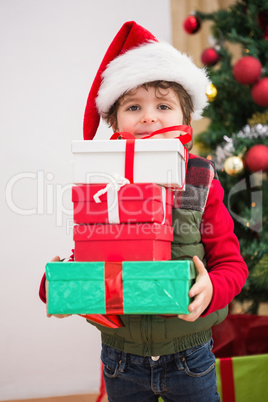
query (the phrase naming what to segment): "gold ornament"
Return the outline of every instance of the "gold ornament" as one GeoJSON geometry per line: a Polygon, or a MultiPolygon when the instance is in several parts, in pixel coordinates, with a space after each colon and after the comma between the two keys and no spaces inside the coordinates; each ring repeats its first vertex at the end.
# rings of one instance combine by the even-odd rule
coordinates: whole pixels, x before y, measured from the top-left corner
{"type": "Polygon", "coordinates": [[[218,92],[216,87],[212,84],[209,84],[207,88],[206,93],[207,97],[210,102],[214,101],[216,97],[218,92]]]}
{"type": "Polygon", "coordinates": [[[224,164],[224,169],[228,175],[236,177],[244,172],[244,164],[242,159],[238,156],[231,156],[227,158],[224,164]]]}
{"type": "Polygon", "coordinates": [[[258,112],[254,113],[250,119],[248,119],[248,124],[251,126],[258,124],[260,124],[264,125],[268,123],[268,111],[262,113],[258,112]]]}

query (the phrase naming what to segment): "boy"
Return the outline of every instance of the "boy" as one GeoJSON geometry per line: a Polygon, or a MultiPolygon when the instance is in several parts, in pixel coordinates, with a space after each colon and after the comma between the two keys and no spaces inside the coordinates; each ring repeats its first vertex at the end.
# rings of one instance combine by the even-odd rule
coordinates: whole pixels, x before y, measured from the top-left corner
{"type": "MultiPolygon", "coordinates": [[[[130,401],[157,401],[160,394],[164,401],[210,401],[220,401],[216,385],[215,358],[212,352],[211,327],[221,322],[227,316],[227,305],[241,289],[247,277],[247,268],[240,254],[238,242],[233,232],[233,222],[222,202],[223,192],[212,164],[205,159],[189,154],[185,191],[174,193],[173,227],[174,239],[172,246],[172,258],[192,256],[197,270],[197,279],[189,294],[194,299],[189,308],[189,314],[176,317],[126,315],[120,316],[125,327],[114,329],[93,323],[102,333],[102,360],[104,364],[104,376],[109,402],[130,401]]],[[[198,118],[206,104],[206,88],[209,82],[204,70],[198,69],[187,56],[182,54],[168,44],[158,42],[152,34],[133,22],[127,22],[120,30],[111,44],[102,62],[89,94],[84,121],[84,136],[86,140],[94,137],[101,116],[107,120],[115,132],[130,132],[136,138],[143,138],[162,128],[180,125],[190,125],[192,118],[198,118]]],[[[185,133],[168,131],[162,137],[172,138],[185,133]]]]}

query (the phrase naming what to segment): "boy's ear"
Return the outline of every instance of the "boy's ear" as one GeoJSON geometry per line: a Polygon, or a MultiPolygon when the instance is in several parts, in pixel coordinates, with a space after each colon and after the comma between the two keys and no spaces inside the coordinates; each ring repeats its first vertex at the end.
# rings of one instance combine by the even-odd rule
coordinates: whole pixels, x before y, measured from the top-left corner
{"type": "Polygon", "coordinates": [[[116,120],[114,123],[113,121],[113,125],[111,121],[109,122],[111,129],[112,127],[112,129],[114,133],[118,131],[116,120]]]}

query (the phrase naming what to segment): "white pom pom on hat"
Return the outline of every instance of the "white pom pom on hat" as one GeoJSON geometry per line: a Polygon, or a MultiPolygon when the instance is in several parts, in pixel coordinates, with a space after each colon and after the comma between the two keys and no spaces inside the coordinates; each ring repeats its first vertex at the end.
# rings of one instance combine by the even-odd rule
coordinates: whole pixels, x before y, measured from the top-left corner
{"type": "Polygon", "coordinates": [[[91,88],[86,106],[84,120],[84,139],[93,139],[96,133],[99,124],[100,116],[104,117],[118,98],[128,91],[145,83],[160,80],[170,81],[178,83],[183,86],[192,99],[194,110],[193,119],[197,119],[201,118],[202,111],[207,105],[206,89],[210,82],[207,76],[206,70],[199,68],[195,65],[190,57],[182,53],[169,44],[164,42],[160,42],[148,31],[133,21],[124,24],[110,45],[105,55],[91,88]]]}

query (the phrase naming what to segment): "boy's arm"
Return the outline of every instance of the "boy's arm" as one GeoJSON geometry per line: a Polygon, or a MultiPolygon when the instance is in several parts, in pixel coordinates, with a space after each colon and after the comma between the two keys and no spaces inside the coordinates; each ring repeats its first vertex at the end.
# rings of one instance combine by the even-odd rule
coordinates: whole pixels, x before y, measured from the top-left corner
{"type": "Polygon", "coordinates": [[[207,315],[219,309],[223,308],[232,301],[235,296],[240,293],[248,275],[248,269],[240,253],[240,248],[238,240],[234,232],[234,223],[228,211],[223,202],[224,191],[219,181],[214,179],[210,190],[201,225],[201,231],[202,241],[204,245],[207,264],[207,268],[213,288],[213,293],[211,301],[208,307],[203,314],[203,316],[207,315]]]}
{"type": "Polygon", "coordinates": [[[197,278],[195,283],[189,291],[189,296],[194,298],[193,302],[189,305],[189,314],[185,315],[179,315],[178,317],[186,321],[194,321],[200,316],[205,316],[215,311],[226,307],[241,290],[245,283],[248,273],[247,267],[241,256],[238,240],[233,231],[234,225],[231,217],[223,203],[223,197],[224,193],[219,181],[214,178],[209,194],[206,206],[201,223],[201,238],[205,248],[205,254],[207,262],[207,270],[202,262],[196,255],[193,259],[197,272],[197,278]]]}

